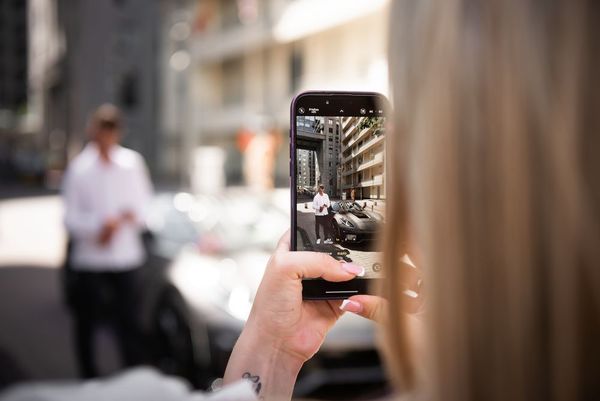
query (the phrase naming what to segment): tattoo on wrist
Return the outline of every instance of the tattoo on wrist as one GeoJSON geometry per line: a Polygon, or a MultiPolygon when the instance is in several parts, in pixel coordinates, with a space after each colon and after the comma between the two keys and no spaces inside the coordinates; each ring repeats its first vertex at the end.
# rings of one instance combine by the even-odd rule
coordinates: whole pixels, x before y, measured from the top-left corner
{"type": "Polygon", "coordinates": [[[257,395],[258,393],[259,395],[262,385],[262,384],[260,380],[260,376],[256,375],[252,375],[250,372],[247,372],[243,373],[242,378],[250,381],[257,395]]]}

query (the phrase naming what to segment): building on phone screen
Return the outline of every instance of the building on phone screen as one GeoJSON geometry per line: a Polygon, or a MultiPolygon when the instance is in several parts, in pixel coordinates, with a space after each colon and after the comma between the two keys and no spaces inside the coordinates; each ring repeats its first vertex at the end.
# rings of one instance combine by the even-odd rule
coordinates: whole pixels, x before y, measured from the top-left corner
{"type": "Polygon", "coordinates": [[[385,153],[384,142],[384,117],[359,117],[354,116],[342,118],[341,157],[341,183],[342,190],[346,195],[347,199],[351,199],[353,194],[355,199],[385,199],[385,189],[384,184],[385,168],[384,157],[385,153]]]}

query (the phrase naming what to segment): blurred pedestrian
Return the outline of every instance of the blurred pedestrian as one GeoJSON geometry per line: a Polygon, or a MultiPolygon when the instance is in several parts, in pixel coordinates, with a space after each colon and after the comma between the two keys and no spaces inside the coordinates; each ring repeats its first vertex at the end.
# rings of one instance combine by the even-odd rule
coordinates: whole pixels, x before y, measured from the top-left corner
{"type": "Polygon", "coordinates": [[[105,320],[114,330],[124,365],[129,366],[141,363],[143,358],[143,339],[138,318],[139,289],[137,283],[137,273],[145,258],[141,235],[145,212],[152,190],[145,162],[139,153],[119,145],[122,129],[122,119],[120,111],[114,105],[104,104],[93,113],[88,126],[90,141],[83,150],[69,165],[63,185],[63,194],[65,205],[65,222],[72,244],[71,266],[74,277],[74,287],[72,297],[72,309],[74,314],[76,349],[81,375],[86,378],[98,376],[94,350],[94,335],[99,323],[105,320]]]}

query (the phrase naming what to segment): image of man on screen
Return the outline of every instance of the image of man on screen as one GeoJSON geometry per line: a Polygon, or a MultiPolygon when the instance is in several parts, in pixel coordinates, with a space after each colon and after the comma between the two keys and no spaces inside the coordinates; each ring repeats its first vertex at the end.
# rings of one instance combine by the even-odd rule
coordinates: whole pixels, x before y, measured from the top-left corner
{"type": "Polygon", "coordinates": [[[332,244],[333,242],[331,237],[330,222],[328,210],[330,203],[329,196],[324,191],[324,185],[320,184],[318,189],[318,193],[313,197],[313,208],[315,212],[315,225],[316,243],[321,244],[320,227],[323,227],[324,244],[332,244]]]}

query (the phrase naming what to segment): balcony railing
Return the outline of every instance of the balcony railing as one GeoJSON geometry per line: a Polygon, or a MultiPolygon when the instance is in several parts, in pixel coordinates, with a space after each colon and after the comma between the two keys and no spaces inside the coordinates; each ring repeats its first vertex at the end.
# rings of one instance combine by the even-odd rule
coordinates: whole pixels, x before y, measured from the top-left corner
{"type": "Polygon", "coordinates": [[[379,175],[373,176],[372,179],[368,180],[364,180],[358,184],[361,187],[368,187],[372,186],[381,185],[383,184],[383,175],[379,175]]]}
{"type": "MultiPolygon", "coordinates": [[[[358,129],[358,124],[354,124],[348,131],[343,130],[342,141],[343,142],[347,140],[349,137],[350,139],[358,129]]],[[[369,128],[365,128],[363,131],[368,129],[369,128]]],[[[346,145],[349,146],[351,145],[346,145]]]]}
{"type": "Polygon", "coordinates": [[[269,22],[260,18],[257,22],[249,25],[240,25],[223,30],[213,30],[206,32],[195,34],[191,47],[191,53],[194,60],[197,64],[218,63],[225,59],[233,58],[241,56],[249,49],[256,49],[274,43],[269,22]]]}
{"type": "Polygon", "coordinates": [[[367,180],[358,181],[354,181],[354,180],[350,182],[342,183],[342,188],[343,190],[352,188],[361,187],[368,187],[372,186],[383,185],[383,174],[378,174],[380,175],[376,175],[371,178],[367,180]]]}
{"type": "MultiPolygon", "coordinates": [[[[347,148],[352,146],[355,143],[372,131],[373,127],[368,127],[361,130],[358,135],[354,136],[346,145],[347,148]]],[[[356,129],[354,128],[349,132],[352,132],[356,129]]],[[[344,140],[348,137],[346,136],[345,135],[344,140]]]]}
{"type": "Polygon", "coordinates": [[[383,163],[383,153],[378,153],[370,160],[364,162],[357,167],[356,171],[358,172],[377,165],[383,163]]]}
{"type": "Polygon", "coordinates": [[[345,132],[349,125],[353,124],[356,121],[357,117],[348,117],[343,121],[342,125],[342,129],[344,133],[345,132]]]}
{"type": "Polygon", "coordinates": [[[345,163],[355,157],[363,153],[377,144],[382,142],[384,140],[384,136],[380,134],[380,136],[375,137],[363,145],[355,151],[353,151],[347,156],[342,159],[342,163],[345,163]]]}

